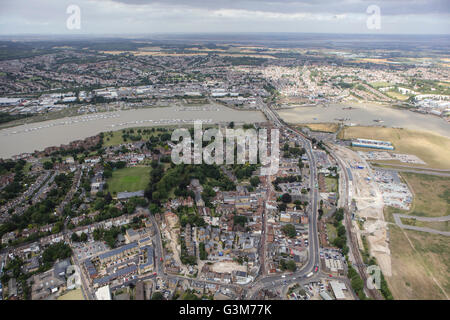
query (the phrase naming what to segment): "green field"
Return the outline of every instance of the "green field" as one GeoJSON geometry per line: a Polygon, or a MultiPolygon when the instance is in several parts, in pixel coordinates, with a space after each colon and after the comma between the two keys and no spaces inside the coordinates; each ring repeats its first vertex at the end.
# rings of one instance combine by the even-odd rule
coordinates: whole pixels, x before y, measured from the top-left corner
{"type": "MultiPolygon", "coordinates": [[[[129,128],[116,131],[104,132],[104,146],[108,147],[109,146],[119,145],[125,143],[122,137],[123,133],[126,131],[134,130],[134,135],[138,135],[142,136],[141,141],[147,141],[150,137],[159,135],[163,132],[157,131],[159,127],[154,127],[154,132],[150,131],[153,127],[136,127],[134,128],[129,128]],[[143,132],[143,130],[148,130],[147,132],[143,132]]],[[[129,138],[126,142],[132,142],[129,138]]]]}
{"type": "Polygon", "coordinates": [[[332,244],[336,237],[337,237],[337,233],[336,229],[332,223],[327,223],[326,226],[327,228],[328,242],[332,244]]]}
{"type": "MultiPolygon", "coordinates": [[[[423,174],[402,172],[400,175],[406,183],[407,183],[413,194],[413,202],[410,210],[406,211],[391,207],[385,207],[385,220],[394,224],[393,214],[395,213],[408,214],[413,216],[432,217],[437,217],[450,215],[450,178],[423,174]]],[[[444,225],[444,222],[433,222],[435,226],[439,224],[444,225]]],[[[419,225],[424,222],[417,221],[416,224],[419,225]]],[[[438,228],[438,230],[444,230],[439,228],[438,228]]]]}
{"type": "Polygon", "coordinates": [[[327,189],[327,192],[337,192],[338,190],[338,179],[333,177],[325,177],[325,181],[327,189]]]}
{"type": "Polygon", "coordinates": [[[81,289],[74,289],[76,290],[71,290],[57,298],[57,300],[84,300],[84,298],[81,289]]]}
{"type": "Polygon", "coordinates": [[[392,85],[391,84],[387,82],[379,81],[378,82],[374,82],[370,83],[371,86],[377,89],[380,88],[384,87],[388,87],[392,85]]]}
{"type": "MultiPolygon", "coordinates": [[[[103,139],[105,147],[123,144],[125,141],[123,140],[122,135],[125,130],[127,131],[131,129],[135,129],[135,134],[138,135],[137,130],[140,128],[130,128],[128,129],[109,132],[104,133],[104,139],[103,139]]],[[[147,134],[141,133],[139,134],[142,136],[142,140],[144,141],[149,139],[149,138],[154,135],[159,133],[155,131],[156,132],[151,132],[147,134]]],[[[128,140],[128,142],[133,142],[129,140],[128,140]]],[[[150,128],[145,128],[148,129],[150,128]]]]}
{"type": "Polygon", "coordinates": [[[429,175],[410,173],[401,173],[401,175],[412,189],[414,198],[411,210],[406,213],[416,216],[423,216],[434,217],[450,215],[450,178],[429,175]]]}
{"type": "Polygon", "coordinates": [[[306,127],[310,129],[312,131],[324,132],[331,133],[335,133],[339,128],[339,124],[335,123],[311,123],[309,124],[303,124],[298,126],[299,128],[306,127]]]}
{"type": "Polygon", "coordinates": [[[130,168],[126,168],[113,171],[112,177],[107,180],[108,187],[108,191],[114,194],[115,193],[128,191],[129,192],[144,190],[147,186],[149,182],[149,173],[151,169],[150,167],[132,167],[130,168]]]}
{"type": "Polygon", "coordinates": [[[411,218],[401,218],[401,220],[404,224],[413,226],[430,228],[436,230],[449,232],[450,230],[450,221],[440,222],[434,222],[422,221],[411,218]]]}
{"type": "Polygon", "coordinates": [[[407,95],[401,94],[400,92],[394,91],[389,91],[385,94],[392,98],[402,101],[404,101],[408,99],[410,97],[407,95]]]}
{"type": "MultiPolygon", "coordinates": [[[[394,222],[392,213],[401,213],[419,216],[427,216],[431,217],[442,216],[450,214],[450,178],[411,173],[400,173],[403,178],[412,190],[414,198],[410,211],[404,211],[390,207],[385,207],[385,218],[389,223],[390,245],[392,264],[392,277],[386,278],[395,299],[448,299],[450,292],[450,244],[448,237],[429,233],[400,229],[394,222]]],[[[406,224],[429,227],[437,230],[448,231],[448,222],[431,222],[411,221],[411,219],[401,219],[406,224]]]]}
{"type": "Polygon", "coordinates": [[[415,231],[409,230],[403,230],[394,224],[389,227],[390,239],[390,245],[392,264],[392,276],[386,278],[390,289],[395,299],[440,299],[445,300],[449,299],[450,291],[450,245],[447,237],[445,236],[415,231]]]}

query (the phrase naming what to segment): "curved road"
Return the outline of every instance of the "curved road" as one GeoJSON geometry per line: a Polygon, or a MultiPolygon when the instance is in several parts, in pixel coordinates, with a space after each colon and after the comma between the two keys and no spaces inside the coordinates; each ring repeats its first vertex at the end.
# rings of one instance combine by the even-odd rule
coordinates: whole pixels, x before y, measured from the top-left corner
{"type": "Polygon", "coordinates": [[[425,232],[447,236],[450,236],[450,232],[446,231],[442,231],[426,227],[422,227],[405,224],[404,225],[400,218],[414,219],[419,221],[430,222],[443,222],[450,221],[450,216],[438,217],[423,217],[415,216],[404,214],[393,214],[395,222],[400,228],[418,231],[425,232]]]}

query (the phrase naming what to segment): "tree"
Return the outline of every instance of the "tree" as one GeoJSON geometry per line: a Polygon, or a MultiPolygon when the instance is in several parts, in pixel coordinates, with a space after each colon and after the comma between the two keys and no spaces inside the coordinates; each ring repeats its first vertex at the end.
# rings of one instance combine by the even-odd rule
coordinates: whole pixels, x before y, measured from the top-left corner
{"type": "Polygon", "coordinates": [[[73,233],[71,237],[72,242],[79,242],[80,240],[79,236],[75,233],[73,233]]]}
{"type": "Polygon", "coordinates": [[[155,214],[160,212],[161,210],[159,206],[153,203],[152,203],[149,205],[149,209],[152,214],[155,214]]]}
{"type": "Polygon", "coordinates": [[[338,208],[336,211],[335,215],[335,219],[338,221],[339,221],[343,220],[344,214],[343,208],[338,208]]]}
{"type": "Polygon", "coordinates": [[[45,170],[49,170],[53,168],[53,163],[50,161],[46,161],[43,163],[43,167],[45,170]]]}
{"type": "Polygon", "coordinates": [[[296,269],[297,268],[295,262],[293,260],[289,260],[286,264],[286,269],[292,271],[293,273],[296,269]]]}
{"type": "Polygon", "coordinates": [[[335,238],[333,243],[336,247],[341,248],[343,248],[346,244],[346,239],[345,234],[344,236],[335,238]]]}
{"type": "Polygon", "coordinates": [[[281,211],[285,211],[287,207],[285,203],[282,203],[278,205],[278,209],[281,211]]]}
{"type": "Polygon", "coordinates": [[[192,291],[188,290],[186,290],[183,294],[181,298],[181,300],[200,300],[200,298],[195,295],[192,291]]]}
{"type": "Polygon", "coordinates": [[[163,294],[161,292],[157,291],[155,292],[154,292],[151,298],[151,300],[164,300],[163,294]]]}
{"type": "Polygon", "coordinates": [[[66,244],[62,242],[61,242],[54,244],[50,245],[47,249],[45,249],[42,255],[43,261],[46,264],[53,264],[56,260],[60,259],[64,259],[70,257],[72,254],[72,249],[66,244]]]}
{"type": "Polygon", "coordinates": [[[83,232],[80,237],[80,241],[82,242],[86,242],[88,239],[88,238],[87,234],[83,232]]]}
{"type": "Polygon", "coordinates": [[[321,220],[323,213],[323,209],[321,208],[319,209],[318,210],[319,216],[319,220],[321,220]]]}
{"type": "Polygon", "coordinates": [[[345,235],[346,231],[344,226],[342,224],[338,226],[337,233],[340,238],[341,237],[344,235],[345,235]]]}
{"type": "Polygon", "coordinates": [[[206,260],[208,256],[207,252],[205,250],[205,246],[204,242],[200,242],[199,245],[199,256],[201,260],[206,260]]]}
{"type": "Polygon", "coordinates": [[[302,169],[304,168],[304,164],[301,158],[300,157],[298,164],[299,168],[302,169]]]}
{"type": "Polygon", "coordinates": [[[288,193],[284,193],[281,198],[282,202],[285,203],[290,203],[292,200],[292,198],[290,194],[288,193]]]}
{"type": "Polygon", "coordinates": [[[250,181],[250,182],[253,187],[257,187],[259,185],[260,181],[260,180],[258,176],[255,176],[251,178],[250,181]]]}
{"type": "Polygon", "coordinates": [[[234,225],[235,224],[239,224],[243,227],[244,227],[248,220],[246,216],[242,216],[236,215],[233,218],[234,225]]]}
{"type": "Polygon", "coordinates": [[[152,160],[151,163],[151,167],[154,169],[158,167],[158,161],[154,160],[152,160]]]}
{"type": "Polygon", "coordinates": [[[109,191],[105,196],[104,198],[106,203],[109,204],[110,204],[112,200],[112,197],[109,191]]]}
{"type": "Polygon", "coordinates": [[[288,225],[284,225],[281,229],[283,233],[287,236],[291,238],[295,237],[297,233],[296,232],[295,226],[291,224],[286,224],[288,225]]]}

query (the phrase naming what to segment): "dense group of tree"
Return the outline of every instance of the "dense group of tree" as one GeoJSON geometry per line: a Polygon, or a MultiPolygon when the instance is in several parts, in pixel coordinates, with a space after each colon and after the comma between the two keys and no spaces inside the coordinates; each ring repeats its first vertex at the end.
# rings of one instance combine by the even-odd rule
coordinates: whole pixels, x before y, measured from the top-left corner
{"type": "Polygon", "coordinates": [[[180,255],[180,259],[183,264],[188,265],[195,265],[197,262],[197,257],[194,255],[189,255],[187,249],[185,241],[183,237],[180,237],[181,250],[180,255]]]}
{"type": "Polygon", "coordinates": [[[62,173],[56,176],[54,180],[56,186],[48,192],[46,199],[43,200],[29,207],[21,215],[13,214],[10,220],[0,226],[0,235],[17,229],[22,230],[34,224],[40,226],[60,221],[60,217],[54,215],[54,211],[56,207],[62,200],[69,190],[72,184],[73,174],[69,174],[67,175],[62,173]]]}
{"type": "Polygon", "coordinates": [[[68,245],[63,242],[59,242],[57,243],[49,246],[43,251],[42,256],[42,261],[44,269],[47,270],[58,260],[62,260],[71,257],[72,253],[72,250],[69,245],[68,245]]]}
{"type": "Polygon", "coordinates": [[[280,259],[280,261],[279,265],[281,270],[283,271],[288,270],[292,272],[294,272],[297,268],[295,262],[292,260],[287,260],[287,261],[284,259],[280,259]]]}
{"type": "Polygon", "coordinates": [[[27,280],[31,275],[30,273],[25,273],[23,268],[24,264],[23,260],[19,257],[14,257],[14,259],[9,260],[5,267],[4,266],[1,278],[0,278],[2,285],[6,286],[10,278],[15,278],[18,284],[22,289],[22,297],[25,301],[31,299],[31,287],[27,280]]]}
{"type": "Polygon", "coordinates": [[[288,143],[285,143],[283,147],[283,156],[287,158],[294,157],[300,157],[307,152],[305,148],[294,147],[290,147],[288,143]]]}
{"type": "Polygon", "coordinates": [[[349,249],[347,245],[346,229],[342,223],[342,221],[344,217],[344,212],[343,208],[338,208],[334,216],[334,220],[333,225],[335,226],[337,234],[336,238],[333,241],[333,245],[341,249],[344,255],[348,254],[349,249]]]}
{"type": "Polygon", "coordinates": [[[280,183],[288,183],[301,182],[302,180],[301,176],[299,175],[289,175],[291,176],[280,177],[276,177],[276,179],[271,183],[273,184],[276,191],[281,191],[281,189],[279,186],[280,183]]]}
{"type": "Polygon", "coordinates": [[[235,184],[224,175],[216,165],[208,165],[204,164],[198,165],[187,165],[183,164],[177,165],[173,165],[165,171],[164,167],[160,164],[156,164],[150,173],[150,179],[149,184],[145,191],[145,195],[151,202],[159,205],[162,202],[167,200],[171,192],[173,191],[175,196],[180,196],[185,197],[189,196],[194,197],[193,193],[189,191],[188,192],[187,187],[190,183],[192,179],[198,179],[207,191],[204,196],[211,197],[213,196],[210,188],[218,186],[223,190],[227,191],[235,189],[235,184]]]}
{"type": "Polygon", "coordinates": [[[241,225],[239,226],[244,227],[247,222],[248,222],[248,218],[245,216],[238,215],[234,215],[233,217],[233,221],[234,225],[241,225]]]}
{"type": "Polygon", "coordinates": [[[103,194],[102,192],[98,192],[92,206],[93,210],[99,210],[100,212],[95,216],[94,221],[98,222],[113,218],[116,218],[124,214],[133,214],[137,207],[145,207],[148,205],[148,201],[144,198],[134,197],[127,200],[123,205],[123,209],[121,210],[119,209],[111,202],[112,200],[110,193],[103,194]]]}
{"type": "Polygon", "coordinates": [[[14,173],[14,180],[1,190],[0,195],[0,205],[5,203],[7,201],[16,197],[25,190],[24,181],[25,175],[23,171],[24,167],[26,163],[24,160],[20,160],[16,161],[10,161],[0,162],[0,174],[14,173]]]}
{"type": "Polygon", "coordinates": [[[104,228],[95,229],[93,233],[93,237],[95,241],[105,241],[107,245],[111,248],[114,248],[116,245],[117,237],[122,233],[126,231],[118,227],[113,227],[107,230],[103,229],[104,228]]]}
{"type": "Polygon", "coordinates": [[[176,211],[180,221],[180,226],[185,227],[188,223],[192,226],[202,227],[206,224],[203,218],[196,212],[194,208],[190,208],[185,206],[179,206],[176,211]]]}
{"type": "Polygon", "coordinates": [[[35,114],[19,114],[13,115],[9,113],[5,112],[0,112],[0,124],[1,124],[17,120],[33,116],[35,114]]]}
{"type": "Polygon", "coordinates": [[[233,172],[237,179],[241,180],[250,178],[255,170],[257,170],[260,165],[258,164],[250,164],[246,163],[248,164],[237,164],[233,165],[233,172]]]}
{"type": "Polygon", "coordinates": [[[285,224],[281,229],[283,233],[287,236],[291,238],[294,238],[297,234],[295,227],[293,224],[285,224]]]}

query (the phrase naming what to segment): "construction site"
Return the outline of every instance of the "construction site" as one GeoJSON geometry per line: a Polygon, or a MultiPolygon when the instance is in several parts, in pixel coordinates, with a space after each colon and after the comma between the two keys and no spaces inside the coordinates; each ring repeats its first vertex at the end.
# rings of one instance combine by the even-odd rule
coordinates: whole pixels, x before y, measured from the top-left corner
{"type": "Polygon", "coordinates": [[[341,194],[347,192],[350,204],[354,209],[354,216],[352,222],[352,228],[351,232],[356,234],[358,241],[358,245],[361,251],[365,250],[362,238],[363,235],[367,239],[369,252],[371,256],[375,257],[384,275],[389,276],[392,274],[391,265],[391,256],[389,246],[389,235],[387,229],[387,224],[384,218],[383,209],[384,206],[383,195],[374,179],[374,173],[366,161],[357,153],[347,148],[335,146],[334,150],[339,158],[344,162],[347,169],[348,183],[348,191],[342,184],[339,188],[341,194]]]}

